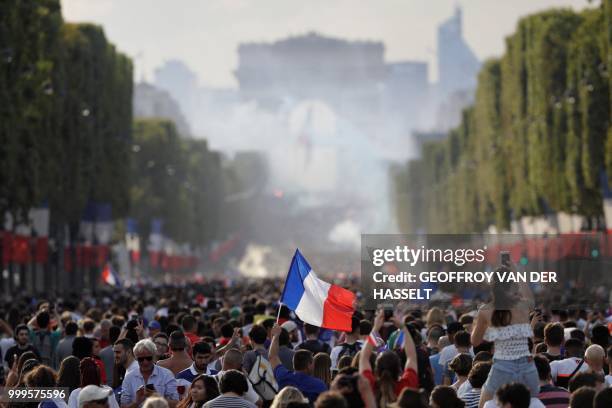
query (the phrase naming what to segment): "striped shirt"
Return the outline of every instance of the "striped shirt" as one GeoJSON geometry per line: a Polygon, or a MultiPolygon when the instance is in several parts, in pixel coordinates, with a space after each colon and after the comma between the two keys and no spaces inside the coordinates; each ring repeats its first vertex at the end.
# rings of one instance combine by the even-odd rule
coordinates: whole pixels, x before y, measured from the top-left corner
{"type": "Polygon", "coordinates": [[[554,408],[565,408],[569,406],[570,393],[566,389],[549,384],[541,386],[540,391],[538,397],[543,404],[547,407],[554,408]]]}
{"type": "Polygon", "coordinates": [[[204,404],[203,408],[255,408],[257,406],[241,397],[225,395],[221,395],[204,404]]]}
{"type": "Polygon", "coordinates": [[[481,389],[479,388],[477,389],[473,388],[471,389],[462,395],[461,399],[465,402],[465,408],[477,408],[479,404],[481,389]]]}

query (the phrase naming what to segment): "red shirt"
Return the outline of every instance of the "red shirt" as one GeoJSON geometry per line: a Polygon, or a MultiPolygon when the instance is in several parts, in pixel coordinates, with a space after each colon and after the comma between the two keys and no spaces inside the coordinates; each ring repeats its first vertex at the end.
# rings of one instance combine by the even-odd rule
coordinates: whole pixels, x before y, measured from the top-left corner
{"type": "Polygon", "coordinates": [[[100,376],[101,384],[106,384],[107,381],[105,367],[103,362],[100,358],[96,357],[93,359],[98,367],[100,376]]]}
{"type": "Polygon", "coordinates": [[[201,338],[194,333],[192,332],[185,332],[184,334],[189,340],[191,344],[191,346],[192,348],[194,344],[201,341],[201,338]]]}
{"type": "MultiPolygon", "coordinates": [[[[413,388],[418,389],[419,382],[417,374],[414,369],[410,368],[406,368],[397,383],[395,387],[395,395],[399,396],[401,392],[404,388],[413,388]]],[[[373,391],[376,392],[376,379],[371,369],[363,372],[364,377],[369,381],[373,391]]]]}

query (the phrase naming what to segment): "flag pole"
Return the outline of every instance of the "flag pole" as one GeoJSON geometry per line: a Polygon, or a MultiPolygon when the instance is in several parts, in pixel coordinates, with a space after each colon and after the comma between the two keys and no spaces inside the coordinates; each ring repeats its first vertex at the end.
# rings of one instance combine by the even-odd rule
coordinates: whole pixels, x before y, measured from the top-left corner
{"type": "Polygon", "coordinates": [[[297,247],[296,250],[292,259],[289,269],[287,273],[287,278],[286,276],[285,282],[283,286],[283,290],[281,294],[281,298],[279,302],[279,309],[277,315],[276,322],[278,325],[279,318],[280,320],[280,315],[281,309],[283,304],[282,303],[283,296],[286,289],[286,282],[289,275],[289,273],[294,262],[297,254],[300,251],[297,247]]]}
{"type": "Polygon", "coordinates": [[[281,309],[283,305],[282,302],[279,302],[279,307],[276,320],[276,324],[278,324],[280,316],[281,309]]]}

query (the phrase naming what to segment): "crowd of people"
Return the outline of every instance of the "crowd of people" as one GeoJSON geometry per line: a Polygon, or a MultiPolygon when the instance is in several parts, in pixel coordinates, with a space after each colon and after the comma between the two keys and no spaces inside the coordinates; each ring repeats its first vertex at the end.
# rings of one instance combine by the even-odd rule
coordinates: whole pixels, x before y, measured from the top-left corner
{"type": "Polygon", "coordinates": [[[407,306],[390,310],[354,310],[350,332],[336,331],[305,324],[291,311],[278,303],[281,282],[262,280],[229,285],[217,280],[202,286],[130,288],[92,295],[50,299],[25,297],[0,305],[0,345],[2,368],[0,377],[5,390],[18,387],[58,387],[67,390],[67,398],[35,402],[6,401],[0,404],[8,408],[23,406],[50,408],[101,408],[176,407],[181,408],[258,407],[291,408],[308,407],[403,407],[462,408],[488,407],[522,408],[535,407],[612,408],[612,317],[609,309],[548,309],[537,304],[523,286],[517,285],[516,290],[493,290],[493,301],[484,304],[407,306]],[[496,308],[495,304],[514,304],[510,310],[496,308]]]}

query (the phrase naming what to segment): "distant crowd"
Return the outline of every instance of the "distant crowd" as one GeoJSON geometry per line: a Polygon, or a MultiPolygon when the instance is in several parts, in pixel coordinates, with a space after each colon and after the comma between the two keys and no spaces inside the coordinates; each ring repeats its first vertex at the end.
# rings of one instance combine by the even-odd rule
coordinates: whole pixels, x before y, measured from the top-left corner
{"type": "Polygon", "coordinates": [[[490,303],[474,306],[408,307],[402,310],[354,311],[351,332],[333,331],[303,323],[292,311],[278,304],[280,282],[262,280],[231,285],[215,281],[203,286],[134,288],[90,296],[52,299],[22,298],[0,305],[0,349],[2,362],[0,380],[6,389],[21,387],[59,387],[69,389],[66,400],[58,398],[39,402],[2,402],[4,407],[97,408],[178,407],[182,408],[253,407],[411,407],[456,408],[494,407],[517,408],[539,407],[612,408],[612,317],[610,309],[556,310],[537,307],[527,291],[518,285],[515,291],[498,290],[490,303]],[[516,305],[512,310],[496,309],[497,302],[516,305]]]}

